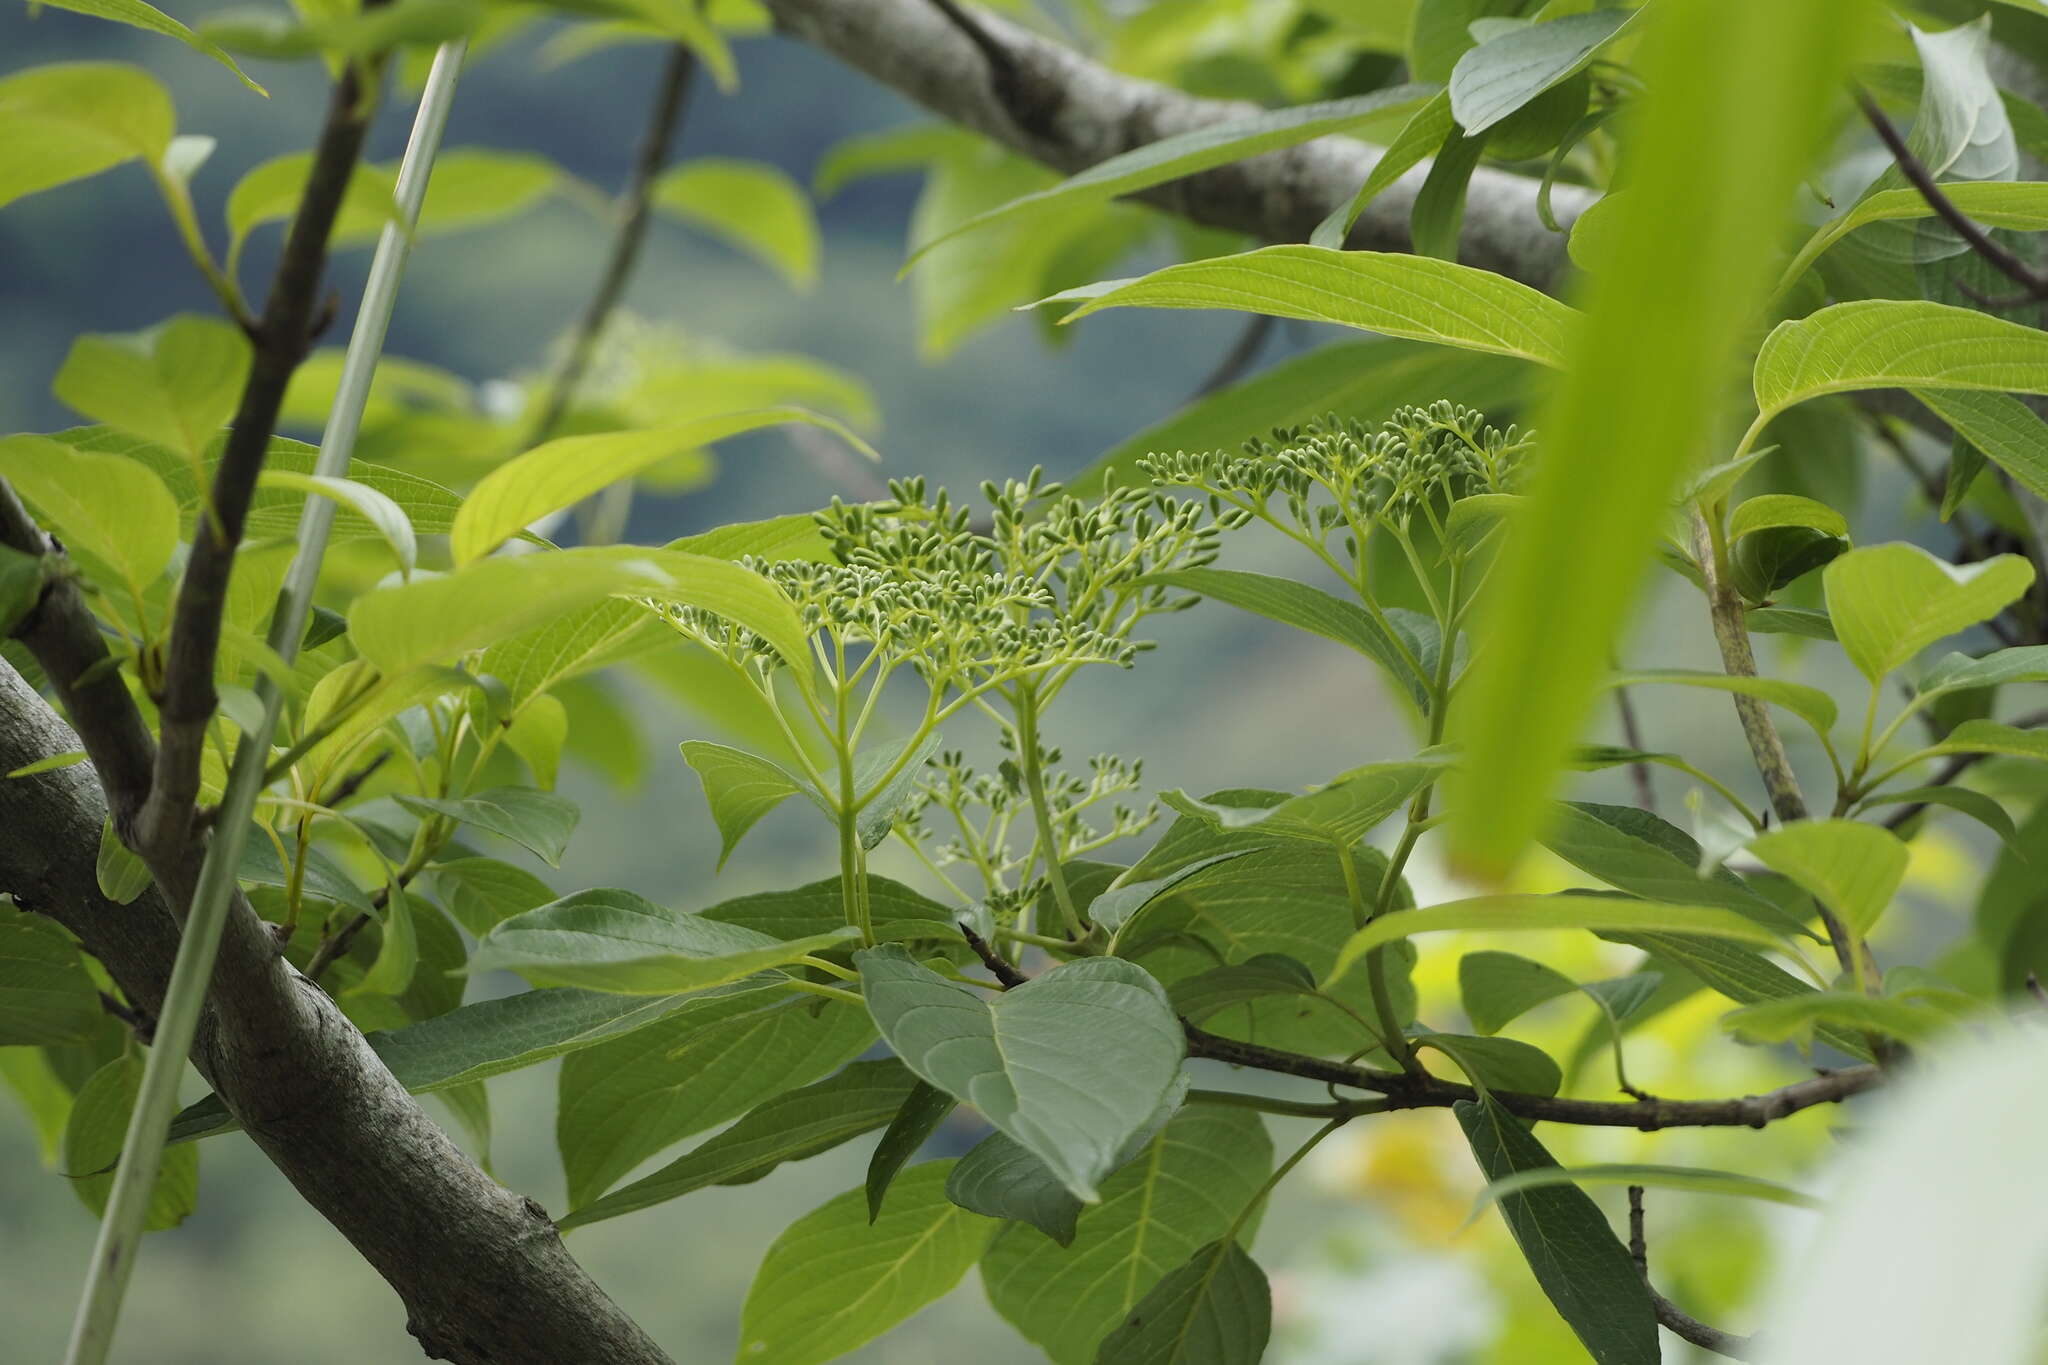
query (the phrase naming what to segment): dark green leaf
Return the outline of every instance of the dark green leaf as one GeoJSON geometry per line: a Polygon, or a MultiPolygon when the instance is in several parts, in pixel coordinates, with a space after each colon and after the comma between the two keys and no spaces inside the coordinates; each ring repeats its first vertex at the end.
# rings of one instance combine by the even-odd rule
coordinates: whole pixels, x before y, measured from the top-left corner
{"type": "Polygon", "coordinates": [[[1256,1365],[1263,1356],[1271,1328],[1271,1293],[1264,1273],[1234,1239],[1206,1244],[1187,1262],[1168,1274],[1137,1304],[1121,1326],[1104,1339],[1096,1357],[1097,1365],[1256,1365]]]}
{"type": "Polygon", "coordinates": [[[512,840],[536,854],[551,866],[557,866],[580,816],[576,804],[561,796],[523,787],[498,787],[460,798],[440,799],[400,794],[396,798],[400,804],[420,815],[436,814],[512,840]]]}
{"type": "Polygon", "coordinates": [[[956,1099],[921,1080],[905,1098],[872,1154],[865,1181],[865,1191],[870,1225],[879,1219],[888,1190],[905,1164],[910,1160],[958,1105],[956,1099]]]}

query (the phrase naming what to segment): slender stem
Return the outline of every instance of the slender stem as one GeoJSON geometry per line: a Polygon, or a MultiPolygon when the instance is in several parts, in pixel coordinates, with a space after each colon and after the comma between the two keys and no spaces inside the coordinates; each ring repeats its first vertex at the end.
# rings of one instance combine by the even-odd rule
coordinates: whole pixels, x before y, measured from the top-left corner
{"type": "Polygon", "coordinates": [[[1038,730],[1037,697],[1032,684],[1026,681],[1017,688],[1016,705],[1018,756],[1038,831],[1040,848],[1055,901],[1069,936],[1077,942],[1086,935],[1086,928],[1075,906],[1057,846],[1058,833],[1053,821],[1043,779],[1038,730]]]}
{"type": "Polygon", "coordinates": [[[1325,1139],[1346,1123],[1353,1116],[1350,1111],[1331,1118],[1273,1170],[1266,1180],[1240,1210],[1221,1240],[1233,1242],[1244,1226],[1263,1204],[1280,1182],[1325,1139]]]}
{"type": "Polygon", "coordinates": [[[1188,1092],[1185,1103],[1245,1108],[1281,1116],[1327,1119],[1382,1112],[1387,1107],[1383,1100],[1314,1102],[1289,1100],[1283,1098],[1232,1091],[1197,1088],[1188,1092]]]}
{"type": "Polygon", "coordinates": [[[861,1008],[865,1007],[864,998],[855,992],[794,977],[788,977],[776,984],[783,988],[816,996],[861,1008]]]}
{"type": "MultiPolygon", "coordinates": [[[[163,1144],[236,888],[235,874],[283,698],[268,677],[258,677],[263,719],[242,740],[192,900],[106,1210],[66,1358],[67,1365],[98,1365],[107,1358],[161,1162],[163,1144]]],[[[370,380],[381,348],[434,156],[438,148],[466,46],[459,40],[441,47],[426,86],[397,184],[398,220],[386,225],[376,254],[315,471],[330,477],[345,474],[370,380]]],[[[308,498],[300,521],[298,549],[272,617],[270,645],[287,663],[297,654],[334,511],[329,499],[308,498]]],[[[211,650],[202,663],[211,678],[211,650]]]]}

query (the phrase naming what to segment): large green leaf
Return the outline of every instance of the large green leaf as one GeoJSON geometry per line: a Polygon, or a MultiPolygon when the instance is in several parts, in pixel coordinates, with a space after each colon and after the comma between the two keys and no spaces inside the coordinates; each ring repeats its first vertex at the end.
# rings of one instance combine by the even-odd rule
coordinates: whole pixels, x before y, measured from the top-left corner
{"type": "MultiPolygon", "coordinates": [[[[1847,235],[1873,222],[1924,219],[1935,213],[1919,190],[1908,187],[1881,190],[1861,199],[1816,229],[1787,267],[1780,280],[1780,292],[1791,287],[1806,270],[1847,235]]],[[[1972,219],[1987,226],[2034,232],[2048,230],[2048,183],[1959,181],[1943,185],[1943,192],[1950,202],[1972,219]]]]}
{"type": "Polygon", "coordinates": [[[409,577],[416,565],[418,549],[415,529],[402,507],[388,495],[370,485],[343,478],[299,473],[287,470],[266,469],[259,475],[259,487],[282,488],[326,498],[342,508],[353,512],[373,527],[393,552],[402,576],[409,577]]]}
{"type": "Polygon", "coordinates": [[[1840,819],[1796,822],[1757,837],[1748,844],[1749,852],[1829,907],[1859,934],[1867,933],[1890,903],[1904,877],[1909,855],[1906,845],[1891,832],[1876,825],[1840,819]]]}
{"type": "MultiPolygon", "coordinates": [[[[1607,932],[1601,936],[1651,953],[1661,960],[1684,968],[1709,987],[1740,1004],[1814,994],[1815,988],[1754,951],[1734,943],[1686,935],[1651,932],[1607,932]]],[[[1837,1049],[1863,1060],[1871,1060],[1868,1046],[1854,1033],[1823,1026],[1819,1032],[1837,1049]]]]}
{"type": "Polygon", "coordinates": [[[1621,8],[1591,10],[1514,29],[1470,49],[1458,59],[1448,85],[1453,117],[1469,136],[1479,134],[1524,107],[1542,93],[1584,69],[1603,46],[1615,39],[1642,11],[1621,8]]]}
{"type": "Polygon", "coordinates": [[[69,547],[82,551],[120,576],[124,585],[139,592],[163,573],[178,543],[178,516],[171,494],[154,474],[131,460],[84,452],[42,436],[17,435],[0,438],[0,475],[22,495],[69,547]]]}
{"type": "Polygon", "coordinates": [[[2018,555],[2004,555],[1966,566],[1950,565],[1917,546],[1901,542],[1855,549],[1832,560],[1822,572],[1829,614],[1846,654],[1873,684],[1932,643],[1996,615],[2026,592],[2034,577],[2033,565],[2018,555]]]}
{"type": "Polygon", "coordinates": [[[1968,309],[1931,302],[1874,299],[1831,305],[1808,316],[1779,324],[1766,338],[1755,362],[1754,383],[1757,405],[1765,418],[1815,396],[1874,388],[1953,389],[2048,393],[2048,336],[2033,328],[1968,309]]]}
{"type": "Polygon", "coordinates": [[[699,774],[714,822],[722,836],[718,866],[721,870],[735,848],[753,826],[790,796],[804,794],[825,810],[824,802],[815,789],[772,761],[733,747],[696,739],[681,743],[682,757],[699,774]]]}
{"type": "Polygon", "coordinates": [[[851,926],[785,943],[740,926],[660,907],[630,892],[617,889],[595,889],[577,893],[502,921],[481,939],[469,961],[469,971],[510,970],[539,985],[576,986],[625,994],[658,995],[706,989],[731,982],[830,948],[857,934],[851,926]]]}
{"type": "Polygon", "coordinates": [[[888,1192],[896,1177],[958,1105],[958,1100],[920,1080],[904,1101],[873,1149],[865,1182],[865,1190],[871,1223],[878,1218],[888,1192]]]}
{"type": "Polygon", "coordinates": [[[745,1113],[767,1099],[830,1074],[868,1048],[876,1035],[867,1014],[855,1006],[777,991],[748,990],[731,996],[711,996],[705,1003],[630,1034],[572,1054],[564,1061],[560,1078],[556,1130],[572,1209],[587,1204],[645,1160],[677,1141],[745,1113]]]}
{"type": "MultiPolygon", "coordinates": [[[[1545,1185],[1507,1194],[1500,1201],[1504,1218],[1541,1288],[1599,1365],[1656,1365],[1660,1358],[1656,1318],[1644,1279],[1596,1204],[1574,1185],[1545,1185]]],[[[1480,1167],[1491,1183],[1524,1171],[1556,1166],[1554,1159],[1514,1116],[1489,1098],[1457,1103],[1454,1108],[1480,1167]]]]}
{"type": "Polygon", "coordinates": [[[119,335],[87,334],[75,340],[51,387],[56,397],[85,416],[177,450],[192,458],[199,458],[236,409],[250,362],[251,345],[241,330],[221,320],[181,314],[145,332],[119,335]]]}
{"type": "Polygon", "coordinates": [[[1435,342],[1467,350],[1522,358],[1558,368],[1565,363],[1566,337],[1575,316],[1572,309],[1527,286],[1488,272],[1435,259],[1401,254],[1335,251],[1313,246],[1285,245],[1166,267],[1138,279],[1110,281],[1067,291],[1044,301],[1082,304],[1062,320],[1069,323],[1104,308],[1121,307],[1234,310],[1344,325],[1394,337],[1435,342]]]}
{"type": "Polygon", "coordinates": [[[1941,742],[1922,751],[1923,757],[1950,754],[2001,754],[2048,761],[2048,731],[2022,728],[1984,719],[1974,719],[1960,723],[1941,742]]]}
{"type": "Polygon", "coordinates": [[[138,157],[154,168],[167,152],[175,130],[175,115],[169,94],[155,78],[137,67],[110,63],[68,63],[37,66],[0,79],[0,207],[31,193],[88,177],[138,157]]]}
{"type": "Polygon", "coordinates": [[[1005,220],[1023,220],[1070,204],[1110,200],[1277,149],[1352,130],[1428,100],[1433,92],[1427,85],[1397,85],[1360,96],[1273,110],[1209,125],[1151,142],[1100,162],[1051,187],[1029,194],[977,215],[916,246],[906,265],[907,271],[930,249],[955,237],[1005,220]]]}
{"type": "Polygon", "coordinates": [[[2038,497],[2048,498],[2048,425],[2033,410],[2008,393],[1955,389],[1913,389],[1914,397],[1933,411],[1976,450],[2038,497]]]}
{"type": "MultiPolygon", "coordinates": [[[[722,902],[702,910],[703,917],[746,927],[776,939],[795,939],[829,932],[845,923],[841,879],[835,875],[793,889],[759,893],[722,902]]],[[[960,937],[956,912],[898,881],[870,874],[865,885],[879,941],[917,941],[920,960],[944,950],[964,961],[973,957],[960,937]]]]}
{"type": "Polygon", "coordinates": [[[1352,199],[1332,212],[1312,231],[1311,244],[1332,249],[1341,248],[1361,213],[1379,194],[1427,157],[1434,155],[1456,131],[1449,91],[1439,92],[1417,109],[1383,153],[1352,199]]]}
{"type": "Polygon", "coordinates": [[[1716,690],[1755,697],[1786,708],[1813,727],[1825,739],[1837,719],[1837,707],[1833,698],[1819,688],[1778,679],[1753,677],[1700,670],[1663,669],[1627,672],[1612,678],[1612,685],[1618,687],[1652,684],[1672,684],[1716,690]]]}
{"type": "Polygon", "coordinates": [[[260,95],[268,94],[263,87],[247,76],[229,54],[176,19],[142,0],[41,0],[46,5],[120,23],[173,38],[221,63],[248,89],[260,95]]]}
{"type": "Polygon", "coordinates": [[[419,815],[439,815],[510,839],[533,852],[551,866],[557,866],[580,816],[577,806],[562,796],[526,787],[497,787],[458,798],[430,798],[401,794],[396,797],[399,803],[419,815]]]}
{"type": "MultiPolygon", "coordinates": [[[[1381,665],[1418,708],[1426,704],[1430,683],[1400,651],[1405,646],[1410,656],[1420,657],[1420,637],[1397,646],[1381,623],[1359,605],[1297,580],[1243,571],[1200,567],[1155,575],[1147,581],[1190,591],[1341,643],[1381,665]]],[[[1412,615],[1395,609],[1390,618],[1405,618],[1412,615]]],[[[1416,616],[1416,620],[1434,631],[1434,623],[1416,616]]]]}
{"type": "Polygon", "coordinates": [[[542,156],[470,147],[444,150],[436,159],[415,230],[423,237],[474,229],[513,218],[539,204],[564,181],[562,169],[542,156]]]}
{"type": "Polygon", "coordinates": [[[1271,1329],[1271,1292],[1264,1273],[1234,1238],[1207,1244],[1153,1287],[1120,1326],[1102,1341],[1096,1365],[1255,1365],[1262,1359],[1271,1329]]]}
{"type": "Polygon", "coordinates": [[[973,1107],[1050,1166],[1077,1197],[1092,1203],[1129,1139],[1154,1115],[1180,1073],[1186,1043],[1165,992],[1142,968],[1115,958],[1088,958],[1062,964],[993,999],[924,968],[899,946],[885,945],[856,955],[864,997],[885,1038],[910,1068],[933,1085],[973,1107]]]}
{"type": "Polygon", "coordinates": [[[85,1040],[104,1019],[98,991],[68,936],[51,921],[11,909],[0,912],[0,1047],[33,1046],[85,1040]]]}
{"type": "Polygon", "coordinates": [[[806,635],[787,596],[764,577],[727,560],[670,550],[609,546],[483,559],[440,577],[417,577],[408,584],[383,588],[358,597],[348,611],[349,633],[359,652],[389,675],[426,663],[447,662],[583,607],[621,596],[703,608],[751,629],[776,648],[799,680],[807,681],[811,671],[806,635]]]}
{"type": "Polygon", "coordinates": [[[899,1178],[886,1209],[870,1224],[863,1191],[853,1189],[794,1222],[770,1248],[742,1307],[738,1360],[770,1365],[814,1365],[834,1359],[882,1334],[952,1289],[981,1256],[1000,1224],[949,1202],[943,1192],[952,1161],[935,1161],[916,1166],[899,1178]]]}
{"type": "MultiPolygon", "coordinates": [[[[63,1138],[63,1165],[73,1191],[96,1217],[104,1213],[114,1179],[113,1169],[122,1153],[125,1134],[142,1085],[144,1063],[140,1056],[129,1054],[116,1057],[94,1072],[76,1094],[63,1138]]],[[[150,1196],[144,1230],[155,1231],[178,1226],[197,1206],[198,1152],[194,1147],[166,1150],[150,1196]]]]}
{"type": "Polygon", "coordinates": [[[650,1175],[622,1187],[558,1220],[563,1230],[632,1212],[714,1185],[744,1184],[763,1178],[784,1162],[804,1159],[889,1123],[918,1081],[893,1058],[854,1062],[829,1078],[768,1099],[736,1123],[650,1175]]]}
{"type": "Polygon", "coordinates": [[[767,163],[708,157],[694,159],[659,176],[651,188],[651,206],[700,229],[764,263],[800,291],[809,291],[816,283],[821,250],[819,230],[812,207],[801,186],[781,170],[767,163]]]}
{"type": "Polygon", "coordinates": [[[671,457],[762,427],[795,422],[827,428],[861,450],[872,454],[864,441],[833,419],[788,406],[725,414],[651,428],[562,437],[533,448],[495,468],[475,485],[456,517],[450,547],[458,566],[486,555],[534,521],[584,500],[613,483],[628,480],[671,457]]]}
{"type": "Polygon", "coordinates": [[[1550,895],[1507,894],[1479,897],[1383,915],[1352,935],[1339,951],[1330,979],[1339,977],[1372,949],[1414,934],[1452,929],[1497,932],[1575,929],[1622,932],[1658,932],[1719,937],[1768,947],[1779,944],[1778,936],[1736,911],[1709,905],[1653,903],[1588,893],[1550,895]]]}
{"type": "Polygon", "coordinates": [[[1234,806],[1202,801],[1178,792],[1167,793],[1164,799],[1178,811],[1208,822],[1223,831],[1247,831],[1270,838],[1350,845],[1357,842],[1446,770],[1443,759],[1365,765],[1341,775],[1314,791],[1271,806],[1255,805],[1234,806]]]}
{"type": "MultiPolygon", "coordinates": [[[[299,151],[264,162],[247,171],[230,192],[224,210],[230,239],[227,259],[231,267],[237,261],[250,233],[268,223],[288,221],[295,213],[310,177],[313,159],[310,153],[299,151]]],[[[330,240],[338,248],[373,241],[396,213],[393,174],[382,168],[360,163],[349,178],[330,240]]]]}
{"type": "Polygon", "coordinates": [[[1564,803],[1556,811],[1542,842],[1554,853],[1576,867],[1618,889],[1648,900],[1720,906],[1784,933],[1801,933],[1801,924],[1773,901],[1750,889],[1736,874],[1718,865],[1710,875],[1702,875],[1700,846],[1692,837],[1652,813],[1632,807],[1587,803],[1564,803]]]}
{"type": "Polygon", "coordinates": [[[1704,463],[1721,427],[1733,366],[1763,314],[1773,261],[1804,182],[1824,152],[1859,26],[1850,21],[1855,0],[1813,0],[1802,5],[1658,5],[1647,18],[1639,72],[1645,87],[1632,127],[1630,189],[1615,211],[1609,259],[1585,281],[1586,317],[1560,362],[1565,374],[1536,425],[1545,452],[1490,580],[1496,588],[1474,634],[1479,645],[1454,730],[1470,765],[1448,801],[1451,860],[1471,873],[1502,877],[1537,833],[1558,775],[1580,731],[1683,474],[1704,463]]]}
{"type": "Polygon", "coordinates": [[[1151,1289],[1204,1245],[1221,1237],[1243,1210],[1272,1168],[1272,1147],[1259,1116],[1243,1109],[1194,1105],[1178,1114],[1136,1158],[1104,1183],[1102,1203],[1081,1213],[1072,1246],[1064,1247],[1030,1229],[1011,1229],[990,1249],[982,1264],[984,1286],[995,1308],[1058,1365],[1092,1365],[1103,1338],[1118,1327],[1151,1289]]]}

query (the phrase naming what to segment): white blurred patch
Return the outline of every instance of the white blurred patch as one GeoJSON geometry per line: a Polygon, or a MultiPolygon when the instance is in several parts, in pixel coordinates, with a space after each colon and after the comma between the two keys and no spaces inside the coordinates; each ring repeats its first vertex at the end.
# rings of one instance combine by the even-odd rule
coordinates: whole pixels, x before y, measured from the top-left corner
{"type": "Polygon", "coordinates": [[[1400,1259],[1357,1272],[1317,1269],[1279,1273],[1274,1278],[1276,1329],[1270,1365],[1451,1365],[1488,1344],[1496,1334],[1499,1319],[1491,1288],[1480,1274],[1462,1261],[1450,1257],[1404,1254],[1400,1259]]]}

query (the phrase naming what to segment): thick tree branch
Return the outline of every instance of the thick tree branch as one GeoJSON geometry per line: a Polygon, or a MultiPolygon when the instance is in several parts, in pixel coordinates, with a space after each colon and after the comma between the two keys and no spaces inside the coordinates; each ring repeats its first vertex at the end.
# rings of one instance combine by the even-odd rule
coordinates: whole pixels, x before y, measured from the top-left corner
{"type": "MultiPolygon", "coordinates": [[[[652,1365],[668,1359],[572,1260],[543,1211],[482,1173],[398,1084],[336,1004],[278,957],[265,926],[243,905],[226,926],[209,1009],[194,1046],[194,1062],[253,1140],[303,1195],[397,1291],[407,1308],[410,1329],[430,1355],[470,1365],[548,1365],[587,1360],[652,1365]]],[[[131,1006],[150,1019],[158,1014],[180,934],[169,896],[154,887],[126,907],[108,902],[97,888],[93,857],[106,807],[92,767],[77,765],[0,783],[0,890],[63,924],[107,967],[131,1006]]],[[[80,746],[78,739],[12,669],[0,664],[0,772],[80,746]]]]}
{"type": "MultiPolygon", "coordinates": [[[[982,133],[1059,171],[1072,173],[1149,142],[1257,112],[1250,104],[1203,98],[1119,73],[984,9],[972,11],[979,37],[971,36],[930,0],[765,0],[780,29],[821,48],[945,118],[982,133]],[[1005,53],[1006,65],[991,61],[991,43],[1005,53]]],[[[1353,139],[1330,137],[1159,186],[1137,198],[1196,221],[1277,242],[1304,241],[1331,209],[1353,197],[1381,152],[1353,139]]],[[[1542,288],[1554,287],[1565,269],[1564,236],[1545,231],[1536,212],[1537,181],[1481,167],[1471,180],[1460,260],[1542,288]]],[[[1424,165],[1405,176],[1368,207],[1351,234],[1350,246],[1381,250],[1408,251],[1410,210],[1428,169],[1424,165]]],[[[1560,220],[1568,223],[1592,198],[1578,186],[1558,185],[1552,199],[1560,220]]]]}

